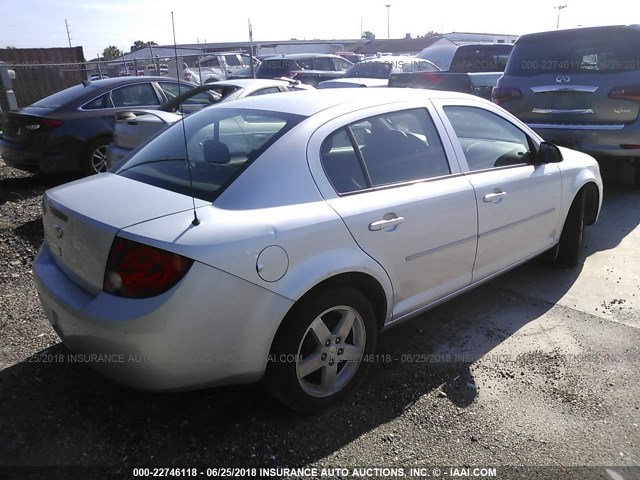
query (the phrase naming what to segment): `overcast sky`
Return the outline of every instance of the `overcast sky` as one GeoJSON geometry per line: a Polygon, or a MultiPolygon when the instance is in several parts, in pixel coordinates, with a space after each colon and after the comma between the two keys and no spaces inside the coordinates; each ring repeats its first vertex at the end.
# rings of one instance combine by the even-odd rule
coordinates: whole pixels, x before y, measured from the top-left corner
{"type": "Polygon", "coordinates": [[[560,14],[560,28],[616,24],[640,23],[640,3],[636,0],[541,0],[525,2],[514,0],[460,0],[438,1],[412,0],[327,0],[276,2],[265,0],[188,0],[2,0],[2,14],[0,18],[0,47],[68,47],[65,19],[69,22],[73,46],[83,46],[85,58],[94,58],[111,44],[126,52],[135,40],[153,40],[160,44],[172,44],[171,10],[175,14],[177,43],[244,41],[248,39],[247,20],[251,18],[255,40],[322,39],[338,39],[359,38],[361,29],[371,31],[379,38],[387,38],[387,4],[392,4],[389,9],[391,38],[422,35],[431,30],[438,32],[473,32],[519,34],[555,29],[559,4],[568,6],[560,14]]]}

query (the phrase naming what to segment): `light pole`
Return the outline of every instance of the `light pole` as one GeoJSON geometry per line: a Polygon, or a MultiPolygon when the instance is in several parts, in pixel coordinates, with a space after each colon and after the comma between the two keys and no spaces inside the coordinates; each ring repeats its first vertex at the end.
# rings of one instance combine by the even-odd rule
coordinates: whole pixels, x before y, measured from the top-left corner
{"type": "Polygon", "coordinates": [[[390,39],[390,10],[391,4],[385,4],[385,6],[387,9],[387,25],[388,35],[388,39],[390,39]]]}
{"type": "Polygon", "coordinates": [[[556,28],[559,29],[560,11],[566,8],[567,8],[567,4],[563,5],[558,5],[557,7],[553,7],[558,10],[557,19],[557,24],[556,28]]]}

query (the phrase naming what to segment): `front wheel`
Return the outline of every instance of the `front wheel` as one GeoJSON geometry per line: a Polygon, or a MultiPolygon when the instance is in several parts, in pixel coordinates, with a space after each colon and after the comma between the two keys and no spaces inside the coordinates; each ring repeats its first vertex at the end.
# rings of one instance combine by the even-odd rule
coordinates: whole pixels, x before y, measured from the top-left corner
{"type": "Polygon", "coordinates": [[[583,190],[577,195],[572,204],[568,213],[561,235],[559,243],[556,261],[559,263],[571,266],[578,265],[582,257],[582,252],[584,243],[585,207],[586,196],[583,190]]]}
{"type": "Polygon", "coordinates": [[[278,331],[271,350],[265,381],[268,390],[287,406],[302,413],[319,413],[337,404],[356,389],[365,377],[370,363],[366,361],[368,356],[374,352],[377,341],[377,329],[375,313],[370,303],[362,293],[349,287],[326,290],[303,301],[289,313],[278,331]]]}

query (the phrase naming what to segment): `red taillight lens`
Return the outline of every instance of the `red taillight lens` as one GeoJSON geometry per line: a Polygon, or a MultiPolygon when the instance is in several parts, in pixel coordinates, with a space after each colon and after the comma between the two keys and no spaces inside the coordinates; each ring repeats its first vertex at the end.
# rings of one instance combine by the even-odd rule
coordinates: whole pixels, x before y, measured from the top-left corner
{"type": "Polygon", "coordinates": [[[130,298],[143,298],[155,296],[164,293],[175,285],[187,272],[193,263],[193,260],[179,255],[123,238],[116,237],[112,245],[106,267],[103,286],[104,291],[117,295],[130,298]]]}
{"type": "Polygon", "coordinates": [[[513,100],[522,98],[522,93],[518,88],[512,87],[499,87],[497,86],[492,89],[491,98],[492,101],[497,104],[500,104],[509,100],[513,100]]]}
{"type": "Polygon", "coordinates": [[[61,126],[64,122],[61,120],[44,118],[40,118],[36,120],[26,124],[25,125],[26,130],[30,132],[36,132],[46,130],[50,130],[57,127],[61,126]]]}
{"type": "Polygon", "coordinates": [[[614,89],[609,93],[608,97],[614,99],[629,100],[633,101],[640,102],[640,84],[635,85],[631,85],[621,86],[614,89]]]}
{"type": "Polygon", "coordinates": [[[51,129],[56,128],[60,126],[64,123],[62,120],[45,118],[41,120],[41,122],[46,128],[51,129]]]}

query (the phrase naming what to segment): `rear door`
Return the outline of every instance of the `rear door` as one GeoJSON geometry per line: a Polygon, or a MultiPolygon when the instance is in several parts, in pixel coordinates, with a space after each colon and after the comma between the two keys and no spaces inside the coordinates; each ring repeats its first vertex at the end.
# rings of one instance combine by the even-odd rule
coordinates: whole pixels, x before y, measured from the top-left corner
{"type": "Polygon", "coordinates": [[[556,164],[536,164],[537,141],[493,106],[469,101],[442,100],[435,101],[452,138],[457,140],[455,146],[466,176],[474,188],[478,212],[478,248],[473,273],[473,282],[478,281],[539,253],[552,246],[558,234],[559,208],[561,197],[561,179],[560,170],[556,164]]]}
{"type": "Polygon", "coordinates": [[[435,301],[469,284],[476,250],[477,217],[473,188],[460,171],[450,144],[440,133],[442,124],[428,107],[389,111],[389,106],[335,120],[320,128],[310,140],[308,154],[311,170],[325,199],[341,217],[358,245],[384,268],[390,277],[394,291],[393,316],[397,318],[435,301]]]}

